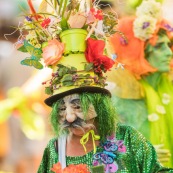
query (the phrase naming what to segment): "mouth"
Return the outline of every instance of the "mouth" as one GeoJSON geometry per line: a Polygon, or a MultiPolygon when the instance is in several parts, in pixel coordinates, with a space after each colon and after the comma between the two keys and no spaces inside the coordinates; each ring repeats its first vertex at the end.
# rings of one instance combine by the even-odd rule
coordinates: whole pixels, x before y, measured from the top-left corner
{"type": "Polygon", "coordinates": [[[162,61],[162,63],[169,64],[171,63],[171,58],[170,60],[162,61]]]}

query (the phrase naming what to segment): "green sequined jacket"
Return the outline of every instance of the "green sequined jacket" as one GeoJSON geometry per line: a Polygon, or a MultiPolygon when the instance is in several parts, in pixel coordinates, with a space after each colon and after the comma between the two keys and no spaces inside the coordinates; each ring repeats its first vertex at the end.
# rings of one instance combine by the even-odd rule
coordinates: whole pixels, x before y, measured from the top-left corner
{"type": "MultiPolygon", "coordinates": [[[[152,145],[137,131],[131,127],[129,126],[117,124],[116,135],[116,139],[119,140],[124,140],[124,143],[126,147],[126,153],[122,154],[119,154],[116,160],[118,164],[119,169],[118,169],[117,173],[146,173],[169,172],[173,172],[173,169],[165,168],[161,166],[157,160],[156,155],[156,153],[152,145]]],[[[45,149],[43,156],[42,161],[39,168],[38,173],[53,173],[50,169],[52,168],[54,164],[58,162],[58,154],[56,150],[55,149],[54,143],[56,139],[56,138],[50,140],[46,148],[45,149]]],[[[67,165],[72,164],[77,164],[82,163],[86,164],[91,167],[92,165],[92,161],[93,151],[90,152],[83,156],[75,157],[71,157],[67,156],[66,159],[67,165]]],[[[97,151],[98,151],[102,150],[98,146],[97,151]]]]}

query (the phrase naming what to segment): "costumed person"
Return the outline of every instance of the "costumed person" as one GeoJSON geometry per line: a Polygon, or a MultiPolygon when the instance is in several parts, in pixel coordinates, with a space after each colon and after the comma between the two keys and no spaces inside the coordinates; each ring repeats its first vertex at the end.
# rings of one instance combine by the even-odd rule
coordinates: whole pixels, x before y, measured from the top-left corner
{"type": "Polygon", "coordinates": [[[29,4],[32,10],[32,14],[26,16],[26,25],[24,23],[23,30],[28,29],[29,33],[22,41],[22,45],[18,50],[28,52],[28,46],[32,47],[31,57],[21,61],[22,64],[32,66],[40,69],[47,66],[53,69],[52,78],[43,83],[46,87],[45,92],[51,96],[44,101],[47,105],[53,107],[50,116],[50,121],[55,132],[55,138],[51,139],[45,149],[38,173],[82,172],[86,173],[93,172],[105,173],[126,172],[143,172],[147,173],[163,171],[172,172],[173,169],[162,167],[157,160],[156,153],[153,146],[137,131],[130,126],[122,125],[117,122],[115,108],[111,100],[109,91],[105,89],[106,81],[105,72],[111,69],[114,63],[112,59],[108,57],[106,49],[107,39],[110,35],[118,31],[114,30],[117,23],[113,12],[103,13],[96,2],[88,1],[59,1],[43,1],[42,5],[43,9],[47,11],[47,3],[51,12],[36,13],[32,5],[31,0],[28,0],[29,4]],[[34,40],[30,35],[32,31],[32,36],[35,34],[34,40]],[[33,28],[26,28],[28,26],[33,28]]]}
{"type": "Polygon", "coordinates": [[[115,70],[109,74],[108,80],[114,84],[110,90],[114,96],[113,98],[121,121],[126,123],[134,127],[142,133],[156,148],[159,159],[164,166],[173,166],[173,130],[172,126],[173,120],[173,110],[172,106],[173,102],[173,86],[169,77],[171,59],[173,55],[171,48],[172,44],[172,35],[173,29],[166,20],[162,19],[160,11],[161,7],[160,3],[153,1],[144,1],[137,9],[136,17],[125,17],[119,20],[119,28],[126,38],[124,38],[119,35],[114,35],[111,39],[112,46],[117,57],[116,60],[123,64],[123,69],[119,70],[115,70]]]}

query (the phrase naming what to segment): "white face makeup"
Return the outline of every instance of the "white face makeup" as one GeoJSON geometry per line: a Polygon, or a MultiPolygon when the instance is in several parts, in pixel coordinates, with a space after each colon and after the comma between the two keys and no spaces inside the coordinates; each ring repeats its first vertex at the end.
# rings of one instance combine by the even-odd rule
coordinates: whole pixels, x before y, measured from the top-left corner
{"type": "MultiPolygon", "coordinates": [[[[75,94],[71,95],[64,97],[60,105],[59,109],[60,123],[62,124],[65,120],[69,123],[72,123],[79,118],[80,118],[83,123],[85,120],[86,125],[83,126],[82,126],[85,131],[85,126],[88,128],[87,124],[93,124],[94,119],[97,115],[96,113],[93,105],[90,105],[89,108],[88,112],[86,116],[84,116],[81,106],[80,99],[78,94],[75,94]]],[[[79,128],[76,128],[70,127],[71,131],[73,128],[73,132],[74,134],[74,129],[77,130],[79,130],[79,128]]],[[[83,132],[82,133],[83,135],[83,132]]]]}

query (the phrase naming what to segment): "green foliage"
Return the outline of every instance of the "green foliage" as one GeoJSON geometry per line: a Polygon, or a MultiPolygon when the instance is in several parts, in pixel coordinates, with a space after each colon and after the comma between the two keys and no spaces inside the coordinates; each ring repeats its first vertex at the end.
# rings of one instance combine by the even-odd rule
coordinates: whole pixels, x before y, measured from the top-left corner
{"type": "Polygon", "coordinates": [[[104,32],[107,34],[113,34],[117,32],[115,27],[118,23],[118,22],[117,18],[114,13],[110,12],[107,13],[109,14],[104,16],[104,21],[103,19],[104,23],[104,32]]]}
{"type": "Polygon", "coordinates": [[[89,71],[91,71],[93,68],[93,63],[88,63],[84,65],[84,70],[89,71]]]}
{"type": "Polygon", "coordinates": [[[53,91],[51,87],[45,87],[45,93],[49,95],[52,95],[53,93],[53,91]]]}
{"type": "Polygon", "coordinates": [[[60,23],[62,31],[68,30],[69,29],[69,25],[68,24],[67,19],[63,18],[62,19],[60,23]]]}
{"type": "Polygon", "coordinates": [[[56,90],[63,86],[91,86],[95,84],[98,86],[104,87],[105,85],[105,77],[96,75],[95,76],[91,76],[91,74],[86,72],[91,71],[93,72],[93,64],[91,63],[86,64],[88,63],[84,64],[84,70],[77,71],[77,68],[73,67],[63,66],[65,65],[59,64],[57,66],[57,70],[53,75],[51,80],[50,81],[50,85],[47,89],[46,93],[48,94],[52,94],[53,90],[56,90]]]}

